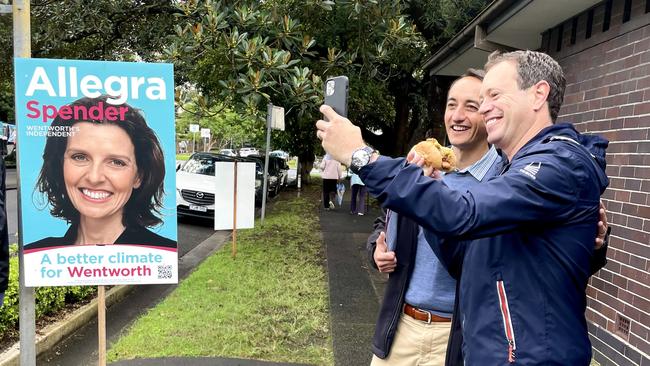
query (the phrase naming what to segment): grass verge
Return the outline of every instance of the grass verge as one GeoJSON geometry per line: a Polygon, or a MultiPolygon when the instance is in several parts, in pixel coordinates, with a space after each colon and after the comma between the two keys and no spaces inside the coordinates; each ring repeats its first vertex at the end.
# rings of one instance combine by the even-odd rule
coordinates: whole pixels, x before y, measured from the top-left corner
{"type": "Polygon", "coordinates": [[[136,321],[132,328],[109,350],[109,360],[178,356],[197,357],[214,356],[327,365],[333,364],[328,303],[328,294],[317,212],[317,187],[309,194],[294,198],[287,194],[272,206],[261,228],[258,221],[254,229],[238,231],[238,248],[236,260],[231,258],[230,244],[226,246],[199,266],[172,294],[146,315],[136,321]]]}

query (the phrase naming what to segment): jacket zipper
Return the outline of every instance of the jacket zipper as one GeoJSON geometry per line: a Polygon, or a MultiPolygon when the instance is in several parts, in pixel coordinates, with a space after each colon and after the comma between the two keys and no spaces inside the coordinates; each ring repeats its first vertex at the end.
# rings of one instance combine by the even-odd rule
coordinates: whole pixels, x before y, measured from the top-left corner
{"type": "Polygon", "coordinates": [[[502,317],[505,333],[506,339],[508,343],[508,363],[515,363],[515,355],[516,347],[514,331],[512,324],[508,302],[506,293],[504,285],[502,280],[496,282],[498,295],[499,299],[499,305],[502,317]]]}

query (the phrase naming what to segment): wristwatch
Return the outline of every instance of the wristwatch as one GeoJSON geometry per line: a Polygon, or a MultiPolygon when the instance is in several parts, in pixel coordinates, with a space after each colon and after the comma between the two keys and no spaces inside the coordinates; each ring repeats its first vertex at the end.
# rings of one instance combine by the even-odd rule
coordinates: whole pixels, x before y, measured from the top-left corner
{"type": "Polygon", "coordinates": [[[358,174],[359,170],[364,166],[368,164],[372,155],[375,151],[374,149],[368,146],[363,147],[358,149],[353,152],[350,165],[350,169],[353,173],[358,174]]]}

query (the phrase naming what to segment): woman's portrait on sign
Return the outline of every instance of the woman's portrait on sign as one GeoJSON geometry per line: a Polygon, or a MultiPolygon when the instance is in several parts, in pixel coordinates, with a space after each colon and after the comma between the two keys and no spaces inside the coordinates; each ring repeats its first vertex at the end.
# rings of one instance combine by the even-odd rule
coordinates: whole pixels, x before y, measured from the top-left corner
{"type": "Polygon", "coordinates": [[[142,112],[126,103],[114,104],[115,100],[106,95],[95,98],[84,97],[69,104],[69,108],[61,108],[50,126],[43,153],[43,162],[33,193],[42,197],[52,216],[66,221],[70,226],[61,237],[47,237],[27,245],[26,248],[31,249],[75,245],[96,245],[123,244],[173,248],[178,245],[175,241],[157,234],[152,230],[162,223],[165,169],[163,150],[155,133],[147,124],[142,112]]]}

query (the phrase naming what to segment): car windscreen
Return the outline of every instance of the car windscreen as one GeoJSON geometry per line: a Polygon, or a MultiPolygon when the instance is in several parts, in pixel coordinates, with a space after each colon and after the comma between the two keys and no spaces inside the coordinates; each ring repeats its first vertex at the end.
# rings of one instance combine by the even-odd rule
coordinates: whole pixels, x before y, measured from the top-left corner
{"type": "Polygon", "coordinates": [[[216,159],[209,157],[192,157],[186,162],[180,170],[189,173],[207,175],[214,176],[215,172],[215,163],[216,159]]]}

